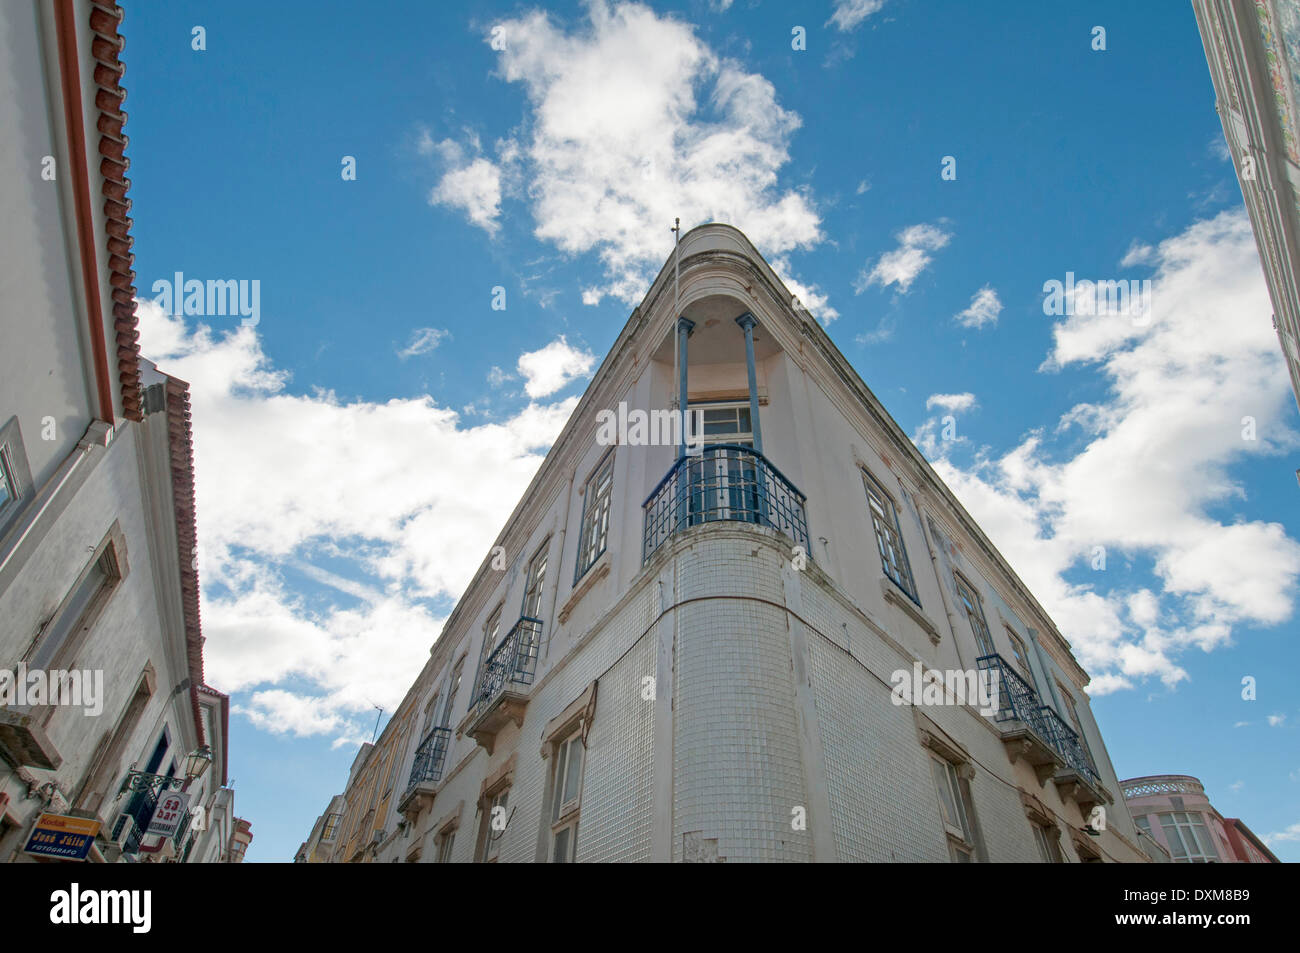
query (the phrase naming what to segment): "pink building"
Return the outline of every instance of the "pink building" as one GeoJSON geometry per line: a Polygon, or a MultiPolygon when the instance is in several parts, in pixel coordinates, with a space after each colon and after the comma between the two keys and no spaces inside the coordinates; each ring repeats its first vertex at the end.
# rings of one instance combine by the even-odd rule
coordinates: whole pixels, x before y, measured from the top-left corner
{"type": "Polygon", "coordinates": [[[1226,819],[1211,805],[1200,781],[1194,777],[1182,775],[1159,775],[1130,779],[1121,782],[1125,802],[1140,832],[1140,840],[1154,859],[1185,863],[1279,863],[1277,859],[1240,819],[1226,819]]]}

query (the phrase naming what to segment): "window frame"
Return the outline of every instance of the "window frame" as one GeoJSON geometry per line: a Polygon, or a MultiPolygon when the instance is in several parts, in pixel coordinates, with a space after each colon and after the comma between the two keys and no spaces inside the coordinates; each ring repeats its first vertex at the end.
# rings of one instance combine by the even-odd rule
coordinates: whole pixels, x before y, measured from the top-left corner
{"type": "Polygon", "coordinates": [[[15,523],[35,493],[18,417],[14,415],[0,427],[0,480],[6,483],[11,498],[0,504],[0,540],[15,523]]]}
{"type": "Polygon", "coordinates": [[[687,409],[689,421],[691,412],[700,411],[701,434],[688,434],[687,436],[698,442],[699,446],[704,447],[722,444],[739,445],[753,449],[754,443],[753,420],[751,415],[750,430],[746,431],[739,430],[739,419],[742,411],[747,414],[751,414],[751,407],[748,398],[738,398],[729,400],[704,400],[688,401],[687,409]],[[725,434],[707,434],[706,411],[734,410],[736,414],[736,429],[725,434]]]}
{"type": "Polygon", "coordinates": [[[1033,690],[1038,693],[1037,685],[1029,655],[1027,646],[1024,641],[1010,625],[1004,622],[1004,627],[1009,638],[1012,649],[1013,657],[1021,671],[1020,672],[1026,679],[1033,690]]]}
{"type": "Polygon", "coordinates": [[[1213,841],[1209,825],[1205,823],[1204,816],[1200,811],[1184,811],[1157,812],[1156,816],[1160,823],[1172,860],[1184,863],[1218,863],[1221,859],[1218,850],[1213,841]],[[1174,848],[1174,842],[1170,837],[1171,826],[1178,839],[1181,855],[1177,855],[1174,848]],[[1188,848],[1188,833],[1197,848],[1194,855],[1188,848]]]}
{"type": "Polygon", "coordinates": [[[439,833],[436,837],[436,844],[435,863],[451,863],[456,832],[456,828],[452,827],[439,833]]]}
{"type": "Polygon", "coordinates": [[[902,532],[898,507],[893,497],[865,466],[859,466],[868,503],[868,514],[877,543],[877,552],[881,559],[883,574],[901,590],[919,607],[920,600],[902,532]],[[892,550],[887,534],[892,536],[901,560],[901,566],[894,566],[886,555],[886,550],[892,550]],[[877,505],[882,519],[888,519],[892,524],[881,527],[882,520],[877,520],[877,505]]]}
{"type": "Polygon", "coordinates": [[[520,614],[522,618],[532,618],[541,621],[542,605],[549,559],[549,548],[552,536],[548,535],[534,552],[527,564],[524,581],[524,591],[520,614]],[[535,615],[528,612],[530,597],[535,592],[536,598],[535,615]],[[535,568],[540,560],[540,572],[534,573],[535,568]]]}
{"type": "Polygon", "coordinates": [[[1055,834],[1049,830],[1046,823],[1030,819],[1030,823],[1041,858],[1044,863],[1063,863],[1064,859],[1059,843],[1059,828],[1055,830],[1055,834]]]}
{"type": "Polygon", "coordinates": [[[505,827],[499,832],[495,832],[492,827],[492,815],[495,808],[499,806],[507,811],[506,818],[507,828],[510,819],[508,799],[511,785],[503,784],[491,793],[484,795],[480,837],[481,841],[478,863],[495,863],[499,861],[500,841],[505,832],[505,827]]]}
{"type": "Polygon", "coordinates": [[[584,485],[583,504],[575,563],[574,586],[596,564],[608,549],[608,539],[612,510],[612,494],[614,479],[614,448],[610,448],[592,470],[584,485]],[[598,548],[591,545],[589,539],[589,528],[594,528],[598,519],[601,523],[598,548]],[[603,483],[604,491],[599,490],[603,483]],[[607,479],[601,479],[607,473],[607,479]]]}
{"type": "Polygon", "coordinates": [[[572,863],[576,857],[576,844],[581,812],[581,801],[585,783],[586,745],[580,728],[576,728],[552,742],[550,775],[551,785],[550,836],[547,855],[549,863],[572,863]],[[563,859],[558,859],[561,835],[567,836],[563,859]],[[576,779],[572,779],[571,770],[575,753],[579,759],[576,779]],[[570,780],[574,780],[575,790],[570,790],[570,780]]]}
{"type": "Polygon", "coordinates": [[[944,832],[951,860],[955,862],[973,863],[979,861],[973,805],[970,801],[969,786],[959,774],[960,766],[934,752],[929,753],[931,779],[936,786],[939,811],[939,819],[944,832]],[[951,824],[948,815],[949,807],[956,816],[959,825],[951,824]]]}
{"type": "Polygon", "coordinates": [[[983,607],[981,597],[977,589],[960,572],[954,571],[953,575],[957,595],[965,610],[970,628],[980,651],[980,657],[996,655],[996,649],[983,607]],[[976,626],[976,616],[974,612],[978,614],[979,629],[976,626]],[[973,604],[963,593],[968,594],[973,600],[973,604]]]}

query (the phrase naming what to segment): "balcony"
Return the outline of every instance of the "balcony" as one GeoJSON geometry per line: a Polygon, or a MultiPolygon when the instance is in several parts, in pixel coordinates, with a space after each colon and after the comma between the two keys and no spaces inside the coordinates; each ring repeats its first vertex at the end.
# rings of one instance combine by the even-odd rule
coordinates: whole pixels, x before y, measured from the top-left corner
{"type": "Polygon", "coordinates": [[[647,562],[660,545],[679,530],[713,521],[737,521],[770,527],[788,536],[807,553],[809,544],[805,507],[806,497],[760,453],[749,447],[729,443],[704,447],[702,453],[679,458],[643,504],[645,515],[642,562],[647,562]]]}
{"type": "Polygon", "coordinates": [[[1094,764],[1077,732],[1066,724],[1051,707],[1041,704],[1036,692],[1015,669],[999,655],[991,654],[977,659],[977,666],[982,670],[996,671],[999,675],[999,709],[995,720],[1004,725],[1003,740],[1013,760],[1022,758],[1032,765],[1040,784],[1052,777],[1062,795],[1074,799],[1085,816],[1096,805],[1109,801],[1094,764]]]}
{"type": "Polygon", "coordinates": [[[1042,705],[1034,688],[1008,663],[999,655],[994,654],[980,657],[976,663],[979,670],[992,672],[997,674],[998,709],[995,720],[1003,726],[1002,741],[1013,761],[1022,759],[1032,766],[1040,785],[1066,764],[1056,745],[1056,738],[1049,720],[1050,709],[1042,705]]]}
{"type": "Polygon", "coordinates": [[[521,727],[528,698],[528,688],[533,682],[540,650],[543,623],[538,619],[524,616],[519,619],[499,646],[493,651],[484,664],[478,685],[478,690],[465,723],[465,734],[473,738],[491,754],[496,734],[511,721],[521,727]]]}
{"type": "Polygon", "coordinates": [[[1066,762],[1064,770],[1055,776],[1054,781],[1062,794],[1075,800],[1082,812],[1087,815],[1093,806],[1106,803],[1109,799],[1100,781],[1099,775],[1085,746],[1075,730],[1069,726],[1051,709],[1044,707],[1044,712],[1048,715],[1058,748],[1066,762]]]}
{"type": "Polygon", "coordinates": [[[446,758],[451,742],[451,729],[447,727],[435,727],[427,734],[418,747],[407,788],[398,806],[399,812],[408,817],[418,813],[432,803],[437,785],[441,778],[446,758]]]}

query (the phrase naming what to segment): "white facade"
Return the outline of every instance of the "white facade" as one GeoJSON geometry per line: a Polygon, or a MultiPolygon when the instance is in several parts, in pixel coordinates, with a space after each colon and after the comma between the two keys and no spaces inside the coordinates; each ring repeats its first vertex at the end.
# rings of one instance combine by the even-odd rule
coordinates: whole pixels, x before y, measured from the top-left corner
{"type": "Polygon", "coordinates": [[[620,406],[647,411],[672,407],[676,318],[671,261],[635,311],[501,535],[475,577],[394,719],[352,772],[336,861],[927,861],[1144,860],[1084,692],[1087,677],[1044,612],[807,312],[801,309],[745,237],[727,225],[705,225],[683,236],[680,247],[680,311],[695,327],[683,350],[692,405],[709,404],[717,421],[757,403],[759,428],[739,413],[731,427],[763,451],[705,451],[705,482],[684,482],[722,518],[691,520],[646,537],[647,513],[686,513],[649,501],[679,455],[677,446],[601,445],[598,412],[620,406]],[[1032,713],[998,722],[968,705],[893,704],[894,673],[917,664],[942,671],[1016,666],[1038,688],[1032,713]],[[895,579],[888,578],[870,513],[864,471],[895,511],[895,579]],[[1044,733],[1077,717],[1096,775],[1073,765],[1044,733]],[[589,512],[605,512],[599,496],[607,454],[613,454],[606,545],[593,564],[589,512]],[[955,572],[978,595],[993,651],[981,647],[960,603],[955,572]],[[752,391],[739,315],[756,318],[752,391]],[[807,548],[802,543],[792,486],[806,494],[807,548]],[[537,642],[506,637],[522,616],[517,633],[541,633],[537,642]],[[546,566],[539,590],[533,568],[544,555],[546,566]],[[503,639],[515,661],[499,665],[503,639]]]}
{"type": "Polygon", "coordinates": [[[24,0],[0,5],[0,150],[10,171],[0,186],[0,288],[0,632],[0,746],[0,861],[29,860],[23,849],[39,814],[71,815],[101,822],[89,860],[170,860],[192,850],[199,834],[211,841],[204,811],[216,806],[226,780],[228,699],[204,685],[194,541],[193,478],[187,386],[140,358],[135,331],[120,85],[118,7],[102,2],[45,3],[24,0]],[[148,795],[126,788],[133,771],[157,776],[152,789],[181,787],[189,754],[207,745],[212,765],[186,785],[192,811],[175,837],[141,836],[153,808],[148,795]],[[26,693],[61,672],[80,674],[58,699],[26,693]]]}

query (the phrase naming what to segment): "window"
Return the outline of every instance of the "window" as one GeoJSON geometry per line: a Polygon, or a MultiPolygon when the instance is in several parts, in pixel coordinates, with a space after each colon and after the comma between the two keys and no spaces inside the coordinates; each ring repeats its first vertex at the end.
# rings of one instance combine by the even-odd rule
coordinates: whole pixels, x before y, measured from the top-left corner
{"type": "Polygon", "coordinates": [[[328,841],[335,839],[342,815],[339,813],[331,813],[327,818],[319,840],[328,841]]]}
{"type": "Polygon", "coordinates": [[[973,832],[968,797],[968,786],[960,777],[956,766],[945,760],[931,756],[931,767],[938,794],[941,817],[948,840],[950,856],[954,862],[969,863],[975,860],[973,832]]]}
{"type": "Polygon", "coordinates": [[[753,447],[753,431],[749,401],[738,402],[710,403],[696,403],[689,405],[690,417],[695,418],[694,411],[700,411],[702,416],[703,434],[699,440],[705,446],[725,443],[753,447]]]}
{"type": "Polygon", "coordinates": [[[452,852],[455,836],[455,829],[450,829],[438,836],[437,841],[437,846],[436,863],[451,863],[452,852]]]}
{"type": "Polygon", "coordinates": [[[479,662],[476,670],[474,691],[470,704],[476,706],[482,686],[482,678],[487,659],[491,653],[496,647],[500,634],[502,606],[498,606],[488,618],[483,630],[484,635],[481,645],[479,662]]]}
{"type": "Polygon", "coordinates": [[[442,719],[442,726],[449,726],[454,703],[461,682],[464,663],[464,655],[456,664],[450,677],[442,719]]]}
{"type": "Polygon", "coordinates": [[[1171,812],[1158,815],[1172,858],[1175,862],[1190,863],[1202,863],[1217,862],[1219,858],[1208,833],[1201,814],[1197,812],[1171,812]]]}
{"type": "Polygon", "coordinates": [[[1007,625],[1006,630],[1011,646],[1016,665],[1020,672],[1032,687],[1037,691],[1036,682],[1026,649],[1025,644],[1011,628],[1007,625]]]}
{"type": "Polygon", "coordinates": [[[548,538],[535,553],[528,566],[527,579],[521,614],[525,618],[540,619],[543,585],[545,577],[547,560],[547,552],[550,540],[548,538]]]}
{"type": "Polygon", "coordinates": [[[483,813],[480,837],[481,844],[479,860],[486,863],[496,862],[499,854],[499,845],[510,817],[507,809],[509,788],[503,788],[484,802],[485,808],[483,813]]]}
{"type": "Polygon", "coordinates": [[[551,861],[555,863],[572,863],[576,852],[576,842],[585,749],[580,732],[576,732],[555,746],[554,763],[552,767],[552,809],[551,813],[552,831],[552,844],[551,861]]]}
{"type": "Polygon", "coordinates": [[[8,509],[17,502],[19,494],[12,466],[9,462],[11,452],[8,444],[0,444],[0,520],[6,519],[8,509]]]}
{"type": "Polygon", "coordinates": [[[915,602],[919,604],[898,522],[897,511],[893,501],[880,485],[867,471],[863,469],[862,476],[869,504],[870,514],[885,574],[915,602]]]}
{"type": "Polygon", "coordinates": [[[962,576],[954,574],[958,596],[964,608],[976,640],[981,657],[995,654],[989,630],[987,626],[979,597],[962,576]]]}
{"type": "Polygon", "coordinates": [[[113,591],[125,574],[119,561],[120,532],[115,524],[94,558],[83,572],[55,614],[40,631],[29,648],[24,660],[30,669],[45,669],[57,667],[56,662],[71,662],[107,603],[113,591]]]}
{"type": "Polygon", "coordinates": [[[1153,837],[1152,829],[1149,815],[1134,816],[1135,822],[1138,828],[1149,837],[1153,837]]]}
{"type": "Polygon", "coordinates": [[[30,472],[19,426],[18,418],[14,416],[0,428],[0,535],[17,519],[23,507],[23,500],[32,496],[33,490],[30,472]]]}
{"type": "Polygon", "coordinates": [[[583,515],[574,580],[575,584],[606,550],[611,499],[613,460],[613,453],[609,452],[588,481],[584,492],[583,515]]]}
{"type": "Polygon", "coordinates": [[[1092,760],[1091,751],[1078,714],[1074,700],[1068,690],[1058,681],[1057,683],[1061,697],[1071,723],[1078,736],[1080,742],[1090,761],[1092,760]]]}
{"type": "Polygon", "coordinates": [[[1058,832],[1054,829],[1050,830],[1045,824],[1031,822],[1034,837],[1042,860],[1046,863],[1062,863],[1063,861],[1058,842],[1058,832]]]}

